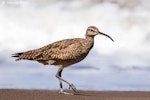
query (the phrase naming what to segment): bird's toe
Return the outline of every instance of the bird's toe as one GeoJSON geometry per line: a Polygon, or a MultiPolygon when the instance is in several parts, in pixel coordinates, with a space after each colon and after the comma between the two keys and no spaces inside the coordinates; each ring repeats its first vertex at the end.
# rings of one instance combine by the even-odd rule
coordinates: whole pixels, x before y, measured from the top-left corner
{"type": "Polygon", "coordinates": [[[62,89],[60,89],[59,94],[68,94],[66,95],[70,94],[68,95],[73,95],[75,94],[66,92],[62,89]]]}

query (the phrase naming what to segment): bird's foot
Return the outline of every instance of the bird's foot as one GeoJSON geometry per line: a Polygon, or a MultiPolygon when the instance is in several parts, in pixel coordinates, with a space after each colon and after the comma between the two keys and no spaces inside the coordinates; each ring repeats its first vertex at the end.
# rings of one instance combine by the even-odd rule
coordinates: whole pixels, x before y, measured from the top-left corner
{"type": "Polygon", "coordinates": [[[79,93],[79,92],[73,84],[70,84],[69,87],[69,89],[72,89],[75,93],[79,93]]]}
{"type": "Polygon", "coordinates": [[[63,88],[62,90],[61,88],[59,92],[61,94],[66,94],[69,95],[67,94],[71,95],[75,95],[72,93],[64,92],[63,88]]]}

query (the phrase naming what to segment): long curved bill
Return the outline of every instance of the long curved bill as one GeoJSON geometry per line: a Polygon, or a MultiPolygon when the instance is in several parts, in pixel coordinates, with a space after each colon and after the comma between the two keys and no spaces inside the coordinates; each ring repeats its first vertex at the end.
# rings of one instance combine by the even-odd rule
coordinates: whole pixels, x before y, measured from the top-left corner
{"type": "Polygon", "coordinates": [[[103,35],[109,38],[114,42],[114,40],[108,35],[101,32],[98,33],[102,35],[103,35]]]}

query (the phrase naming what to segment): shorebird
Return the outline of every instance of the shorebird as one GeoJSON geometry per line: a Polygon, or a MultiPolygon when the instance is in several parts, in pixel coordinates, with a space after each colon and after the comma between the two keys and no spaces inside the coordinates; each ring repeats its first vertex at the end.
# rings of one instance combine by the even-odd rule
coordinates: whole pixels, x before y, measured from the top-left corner
{"type": "Polygon", "coordinates": [[[39,49],[31,50],[24,52],[16,53],[11,56],[14,57],[18,57],[16,60],[16,61],[21,60],[30,60],[37,61],[45,65],[53,65],[58,66],[58,70],[56,76],[58,79],[60,83],[60,88],[59,93],[66,94],[70,94],[72,93],[65,92],[63,89],[62,81],[63,82],[64,82],[70,86],[68,87],[74,91],[74,93],[78,93],[79,92],[73,84],[65,80],[61,77],[61,72],[62,74],[63,69],[70,65],[74,64],[81,61],[82,60],[87,56],[89,52],[92,48],[94,44],[94,37],[99,34],[102,35],[106,36],[112,40],[113,41],[114,41],[110,36],[99,31],[97,27],[93,26],[89,26],[86,31],[85,38],[80,38],[66,39],[55,42],[40,48],[39,49]]]}

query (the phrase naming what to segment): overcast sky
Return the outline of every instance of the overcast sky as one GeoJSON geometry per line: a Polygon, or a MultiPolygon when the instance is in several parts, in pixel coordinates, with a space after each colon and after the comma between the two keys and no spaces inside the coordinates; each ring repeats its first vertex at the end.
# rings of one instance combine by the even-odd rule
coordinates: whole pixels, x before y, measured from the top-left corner
{"type": "Polygon", "coordinates": [[[105,33],[111,36],[116,42],[111,42],[107,37],[101,36],[96,36],[95,41],[94,47],[87,58],[79,64],[74,65],[70,68],[67,68],[63,73],[64,77],[72,81],[81,89],[106,90],[150,90],[150,73],[150,12],[150,4],[148,0],[103,0],[60,0],[50,0],[52,1],[44,0],[0,0],[0,42],[1,46],[0,53],[0,88],[22,88],[57,89],[58,83],[57,79],[55,79],[55,74],[58,68],[52,67],[44,66],[35,62],[23,61],[19,62],[15,62],[14,58],[10,57],[12,53],[25,51],[38,48],[58,40],[69,38],[74,38],[79,37],[84,38],[86,29],[89,26],[93,25],[98,27],[100,31],[105,33]],[[96,80],[100,84],[94,84],[96,80]],[[40,77],[41,82],[38,83],[40,77]],[[54,84],[53,86],[49,86],[50,84],[54,84]],[[89,72],[91,73],[89,76],[89,72]]]}

